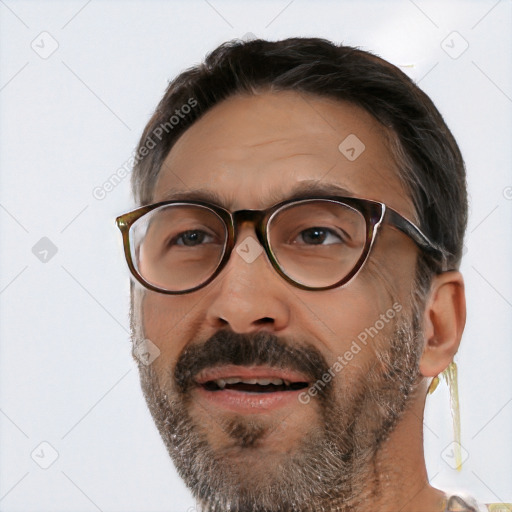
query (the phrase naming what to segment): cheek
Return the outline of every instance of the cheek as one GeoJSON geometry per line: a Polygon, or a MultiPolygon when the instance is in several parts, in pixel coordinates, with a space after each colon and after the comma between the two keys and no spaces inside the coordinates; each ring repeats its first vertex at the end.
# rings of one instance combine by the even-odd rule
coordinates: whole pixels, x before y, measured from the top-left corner
{"type": "Polygon", "coordinates": [[[332,365],[338,362],[337,369],[351,378],[360,378],[360,372],[365,370],[371,362],[375,361],[376,353],[389,344],[389,338],[395,327],[397,319],[408,307],[408,287],[410,287],[409,274],[398,277],[382,262],[377,262],[370,259],[360,274],[344,288],[327,291],[321,294],[304,296],[303,301],[307,308],[304,313],[310,315],[311,336],[315,339],[324,340],[327,361],[332,365]]]}
{"type": "Polygon", "coordinates": [[[180,352],[190,338],[192,315],[194,304],[189,298],[167,296],[148,291],[142,300],[140,306],[141,318],[145,337],[155,344],[160,351],[160,355],[153,363],[155,371],[159,372],[164,368],[171,368],[180,352]]]}
{"type": "Polygon", "coordinates": [[[341,297],[332,297],[329,306],[325,307],[326,314],[325,319],[329,322],[336,334],[331,336],[326,356],[333,385],[341,400],[351,399],[361,392],[368,381],[368,376],[382,370],[382,355],[388,352],[393,334],[396,328],[396,323],[400,316],[403,309],[400,303],[393,302],[382,291],[382,287],[376,285],[375,289],[359,290],[341,297]]]}
{"type": "MultiPolygon", "coordinates": [[[[369,342],[372,338],[368,332],[375,334],[373,330],[377,321],[381,324],[380,315],[386,313],[393,303],[379,284],[372,278],[364,279],[362,273],[344,289],[325,291],[316,296],[310,295],[304,297],[303,303],[306,307],[303,312],[302,323],[304,327],[308,326],[310,330],[309,334],[312,339],[322,340],[326,351],[325,355],[328,362],[332,364],[341,358],[344,366],[356,360],[362,362],[370,357],[373,351],[369,342]],[[354,343],[360,345],[354,347],[354,343]]],[[[380,338],[380,331],[388,332],[390,321],[383,327],[376,331],[380,338]]]]}

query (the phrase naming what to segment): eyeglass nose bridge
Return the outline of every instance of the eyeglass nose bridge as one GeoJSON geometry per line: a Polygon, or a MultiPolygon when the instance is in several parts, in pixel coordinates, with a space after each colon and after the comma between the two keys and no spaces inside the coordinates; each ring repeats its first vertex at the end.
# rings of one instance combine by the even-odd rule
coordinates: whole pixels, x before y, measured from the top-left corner
{"type": "MultiPolygon", "coordinates": [[[[274,255],[268,239],[267,231],[269,222],[272,217],[280,208],[279,206],[263,210],[249,209],[239,210],[232,212],[225,210],[224,215],[227,213],[229,218],[228,230],[229,232],[226,249],[222,260],[216,272],[220,272],[231,258],[232,252],[238,240],[241,225],[245,223],[250,223],[254,226],[254,230],[257,238],[269,263],[278,274],[287,281],[301,288],[307,289],[307,287],[295,282],[284,273],[274,255]]],[[[228,222],[228,217],[224,219],[228,222]]]]}
{"type": "Polygon", "coordinates": [[[224,255],[219,267],[219,271],[223,268],[231,258],[232,252],[236,245],[240,237],[240,228],[242,224],[249,223],[253,225],[257,239],[260,244],[267,259],[274,269],[286,279],[279,266],[273,254],[267,235],[267,228],[269,220],[277,208],[273,207],[265,210],[249,209],[238,210],[233,212],[225,211],[228,214],[224,221],[228,221],[228,238],[224,255]]]}
{"type": "Polygon", "coordinates": [[[265,219],[267,216],[267,212],[263,210],[243,209],[245,210],[238,210],[230,214],[233,232],[233,246],[236,245],[239,235],[241,225],[245,223],[249,223],[253,224],[255,232],[259,242],[264,248],[266,247],[265,232],[266,229],[264,223],[265,219]]]}

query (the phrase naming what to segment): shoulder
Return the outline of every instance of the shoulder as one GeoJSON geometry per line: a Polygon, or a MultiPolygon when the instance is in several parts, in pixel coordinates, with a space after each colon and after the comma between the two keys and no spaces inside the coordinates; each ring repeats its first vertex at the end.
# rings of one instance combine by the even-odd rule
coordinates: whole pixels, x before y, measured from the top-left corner
{"type": "Polygon", "coordinates": [[[481,503],[469,496],[457,496],[453,495],[447,498],[445,510],[444,512],[512,512],[512,503],[495,503],[485,504],[481,503]]]}

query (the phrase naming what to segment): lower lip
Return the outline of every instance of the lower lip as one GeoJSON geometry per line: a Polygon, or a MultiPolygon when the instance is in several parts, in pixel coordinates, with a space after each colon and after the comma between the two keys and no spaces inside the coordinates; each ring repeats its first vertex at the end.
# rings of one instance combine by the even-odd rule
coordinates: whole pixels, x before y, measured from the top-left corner
{"type": "Polygon", "coordinates": [[[289,391],[280,391],[265,393],[252,393],[230,389],[226,389],[221,391],[209,391],[198,385],[196,389],[202,399],[215,406],[235,412],[246,414],[251,414],[260,413],[286,407],[295,404],[300,404],[299,397],[300,393],[304,392],[307,388],[289,391]]]}

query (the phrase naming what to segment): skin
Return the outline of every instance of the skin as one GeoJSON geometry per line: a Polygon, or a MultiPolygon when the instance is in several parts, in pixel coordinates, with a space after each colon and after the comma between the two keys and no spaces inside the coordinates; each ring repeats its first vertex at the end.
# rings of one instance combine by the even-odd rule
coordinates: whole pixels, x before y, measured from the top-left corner
{"type": "MultiPolygon", "coordinates": [[[[149,379],[171,403],[174,395],[173,371],[185,350],[200,345],[224,328],[241,335],[272,334],[292,347],[312,347],[329,366],[350,347],[349,343],[398,301],[403,311],[360,351],[332,381],[332,403],[348,408],[365,386],[372,370],[378,368],[379,354],[386,354],[399,319],[408,320],[413,314],[410,298],[418,249],[408,237],[386,224],[380,231],[368,262],[358,276],[343,288],[317,292],[301,290],[282,280],[263,255],[249,264],[234,251],[227,266],[214,281],[202,289],[189,294],[173,296],[135,288],[132,322],[134,338],[147,337],[160,349],[160,355],[149,368],[139,367],[149,404],[149,379]]],[[[347,188],[354,196],[383,202],[412,221],[418,222],[411,198],[402,187],[383,127],[370,114],[351,104],[289,91],[228,98],[205,114],[180,137],[163,164],[153,195],[153,202],[161,201],[171,191],[212,190],[221,196],[227,209],[264,209],[286,198],[298,182],[333,184],[347,188]],[[366,148],[355,161],[349,161],[337,148],[349,134],[356,134],[366,148]]],[[[461,273],[452,270],[435,277],[423,310],[419,312],[422,328],[417,337],[418,357],[410,369],[415,381],[408,398],[403,400],[397,422],[375,447],[366,459],[361,454],[360,475],[354,477],[353,498],[344,495],[316,505],[318,510],[362,510],[365,498],[371,498],[372,508],[383,511],[433,512],[441,510],[445,494],[429,485],[425,467],[422,438],[423,413],[429,380],[447,368],[458,348],[465,322],[464,282],[461,273]]],[[[193,423],[201,425],[209,448],[231,467],[234,475],[240,473],[243,485],[268,477],[270,467],[278,467],[299,448],[301,441],[322,425],[322,402],[319,398],[307,406],[298,404],[249,417],[236,417],[211,406],[192,390],[185,409],[193,423]],[[257,450],[245,448],[226,427],[236,425],[255,435],[257,450]]],[[[255,237],[252,225],[242,225],[237,243],[243,244],[247,236],[255,237]]]]}

